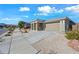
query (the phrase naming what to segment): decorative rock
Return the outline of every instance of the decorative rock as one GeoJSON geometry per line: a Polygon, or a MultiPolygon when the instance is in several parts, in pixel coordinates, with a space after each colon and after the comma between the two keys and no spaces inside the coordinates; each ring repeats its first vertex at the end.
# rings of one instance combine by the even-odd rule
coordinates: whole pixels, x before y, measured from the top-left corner
{"type": "Polygon", "coordinates": [[[79,41],[75,39],[76,40],[70,40],[68,43],[69,46],[78,51],[79,51],[79,41]]]}

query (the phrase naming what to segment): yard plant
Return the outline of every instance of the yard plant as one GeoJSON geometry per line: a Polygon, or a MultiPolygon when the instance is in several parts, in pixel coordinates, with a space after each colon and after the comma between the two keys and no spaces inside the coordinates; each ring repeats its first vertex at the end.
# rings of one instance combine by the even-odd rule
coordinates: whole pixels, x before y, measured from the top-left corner
{"type": "Polygon", "coordinates": [[[24,28],[25,22],[23,21],[19,21],[18,26],[20,29],[24,28]]]}
{"type": "Polygon", "coordinates": [[[66,33],[66,37],[69,41],[68,42],[68,46],[69,46],[77,51],[79,51],[79,31],[71,31],[66,33]]]}
{"type": "Polygon", "coordinates": [[[79,40],[79,31],[71,31],[66,33],[66,38],[70,40],[75,40],[73,39],[79,40]]]}
{"type": "Polygon", "coordinates": [[[25,22],[23,21],[19,21],[18,26],[19,28],[22,33],[27,33],[27,30],[25,28],[25,22]]]}
{"type": "Polygon", "coordinates": [[[8,28],[8,33],[4,35],[7,36],[11,36],[12,32],[14,31],[15,27],[11,26],[9,27],[8,28]]]}

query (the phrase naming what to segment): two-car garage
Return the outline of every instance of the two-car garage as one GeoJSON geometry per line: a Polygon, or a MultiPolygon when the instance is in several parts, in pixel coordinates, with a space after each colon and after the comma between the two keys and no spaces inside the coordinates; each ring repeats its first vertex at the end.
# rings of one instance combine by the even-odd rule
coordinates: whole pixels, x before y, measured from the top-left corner
{"type": "Polygon", "coordinates": [[[48,30],[52,31],[51,30],[55,31],[59,31],[60,29],[60,23],[47,23],[46,26],[45,30],[46,30],[50,31],[48,30]]]}

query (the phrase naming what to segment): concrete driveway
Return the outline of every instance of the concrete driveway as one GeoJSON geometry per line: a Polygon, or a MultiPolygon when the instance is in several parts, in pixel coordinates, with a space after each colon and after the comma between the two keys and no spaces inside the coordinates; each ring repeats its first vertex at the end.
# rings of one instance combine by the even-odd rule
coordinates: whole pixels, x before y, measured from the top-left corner
{"type": "Polygon", "coordinates": [[[15,29],[15,30],[12,35],[13,36],[7,37],[3,37],[5,40],[2,42],[0,42],[0,53],[7,54],[38,54],[36,53],[45,54],[78,54],[79,52],[74,50],[75,49],[70,48],[67,44],[68,40],[65,38],[64,33],[53,31],[42,31],[34,32],[32,31],[28,33],[22,33],[17,29],[15,29]]]}

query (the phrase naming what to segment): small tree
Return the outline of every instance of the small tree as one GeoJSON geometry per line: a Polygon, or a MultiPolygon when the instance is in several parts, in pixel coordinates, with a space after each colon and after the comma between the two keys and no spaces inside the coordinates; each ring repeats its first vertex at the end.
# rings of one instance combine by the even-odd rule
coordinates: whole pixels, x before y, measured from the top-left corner
{"type": "Polygon", "coordinates": [[[24,28],[25,22],[23,21],[19,21],[18,26],[20,29],[23,28],[24,28]]]}

